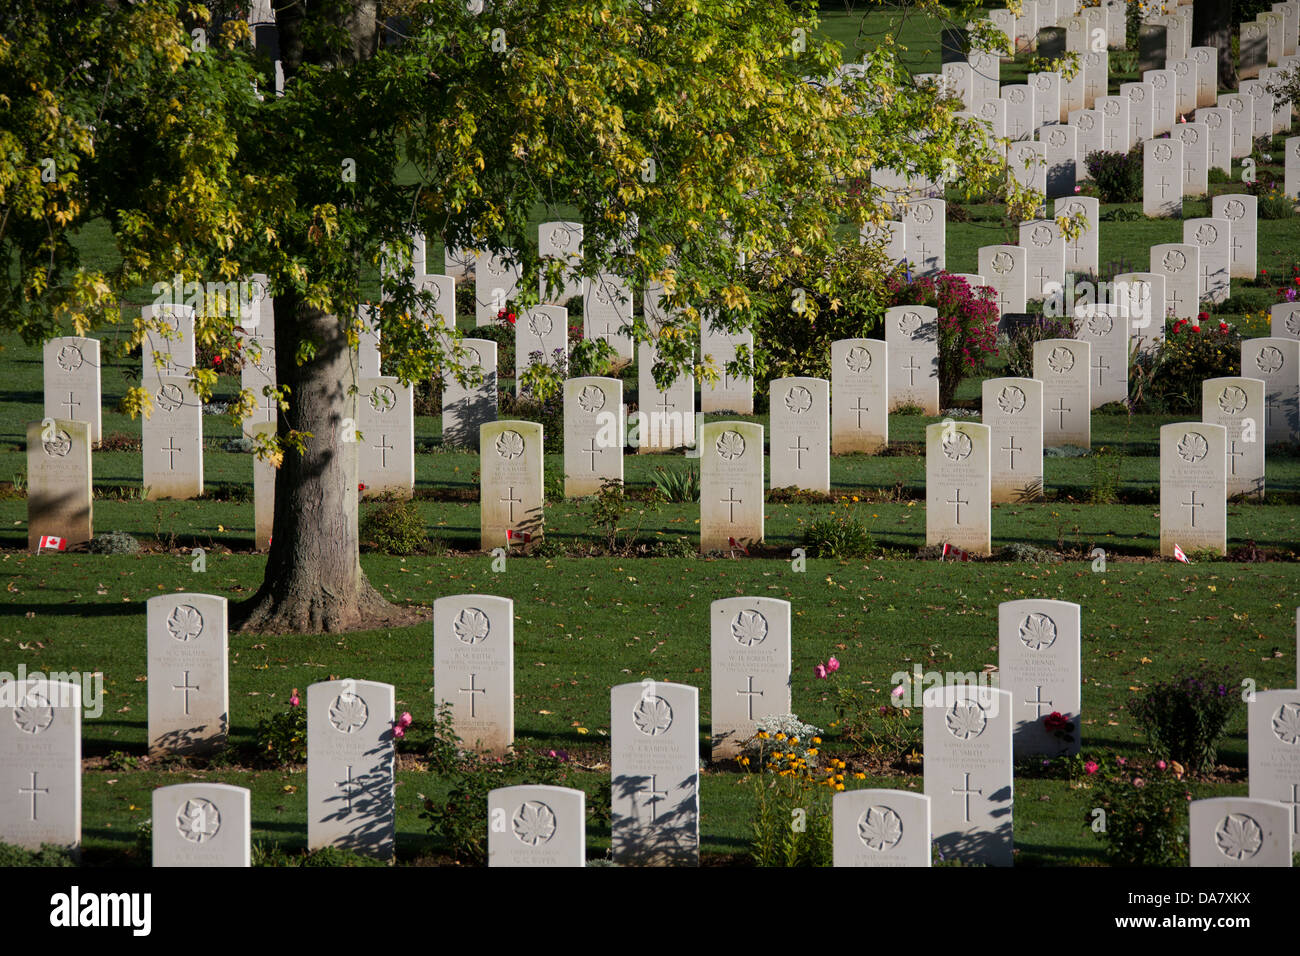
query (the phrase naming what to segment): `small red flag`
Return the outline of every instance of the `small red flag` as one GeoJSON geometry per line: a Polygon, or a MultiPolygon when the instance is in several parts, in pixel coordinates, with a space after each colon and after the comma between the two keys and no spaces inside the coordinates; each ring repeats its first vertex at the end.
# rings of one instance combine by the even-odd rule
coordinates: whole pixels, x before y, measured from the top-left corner
{"type": "Polygon", "coordinates": [[[531,541],[531,534],[524,532],[518,532],[511,529],[507,529],[507,540],[520,539],[526,544],[531,541]]]}
{"type": "Polygon", "coordinates": [[[46,535],[40,538],[37,550],[38,552],[43,549],[52,549],[62,551],[66,549],[67,543],[65,538],[46,535]]]}
{"type": "Polygon", "coordinates": [[[1191,563],[1179,545],[1175,543],[1173,547],[1173,556],[1179,561],[1186,564],[1191,564],[1191,563]]]}
{"type": "Polygon", "coordinates": [[[966,552],[947,543],[944,543],[940,560],[951,557],[952,560],[969,561],[971,556],[966,552]]]}
{"type": "Polygon", "coordinates": [[[748,555],[748,551],[743,545],[736,541],[735,537],[729,537],[730,546],[733,548],[737,548],[741,550],[744,554],[748,555]]]}

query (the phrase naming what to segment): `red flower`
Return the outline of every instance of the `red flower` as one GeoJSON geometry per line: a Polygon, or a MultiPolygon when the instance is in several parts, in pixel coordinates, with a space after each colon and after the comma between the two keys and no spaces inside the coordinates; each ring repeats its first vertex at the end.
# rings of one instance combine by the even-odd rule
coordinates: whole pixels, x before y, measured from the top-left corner
{"type": "Polygon", "coordinates": [[[366,490],[366,486],[364,482],[362,482],[358,484],[358,492],[366,490]]]}
{"type": "Polygon", "coordinates": [[[222,361],[222,357],[219,355],[215,355],[213,361],[213,365],[220,365],[222,361]]]}
{"type": "Polygon", "coordinates": [[[1229,331],[1227,323],[1220,322],[1219,327],[1220,331],[1226,333],[1229,331]]]}
{"type": "Polygon", "coordinates": [[[1069,719],[1059,712],[1052,712],[1043,718],[1044,728],[1049,732],[1054,733],[1065,730],[1070,726],[1069,719]]]}

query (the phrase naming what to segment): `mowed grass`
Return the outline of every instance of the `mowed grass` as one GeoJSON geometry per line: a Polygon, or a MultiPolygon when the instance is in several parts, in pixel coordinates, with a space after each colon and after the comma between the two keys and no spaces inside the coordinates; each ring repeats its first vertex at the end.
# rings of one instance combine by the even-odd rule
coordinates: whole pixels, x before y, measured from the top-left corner
{"type": "MultiPolygon", "coordinates": [[[[416,418],[416,504],[437,547],[410,559],[364,554],[369,579],[395,603],[428,606],[441,595],[476,592],[503,595],[515,601],[516,745],[533,750],[567,749],[575,759],[567,782],[595,796],[608,775],[609,687],[650,677],[700,687],[702,756],[707,758],[710,710],[708,615],[711,600],[740,594],[789,599],[793,616],[793,711],[825,729],[829,752],[852,756],[835,732],[834,682],[853,685],[883,703],[900,671],[980,672],[997,663],[997,605],[1030,596],[1076,601],[1083,607],[1083,736],[1085,752],[1142,756],[1146,744],[1126,705],[1153,682],[1208,662],[1266,689],[1296,684],[1295,609],[1300,591],[1300,564],[1199,562],[1191,567],[1149,560],[1158,547],[1158,428],[1179,416],[1093,414],[1093,444],[1120,451],[1118,485],[1124,504],[1089,504],[1099,462],[1088,458],[1047,458],[1044,465],[1049,501],[993,508],[994,545],[1018,542],[1079,552],[1101,545],[1109,556],[1104,571],[1078,560],[1050,566],[1000,563],[940,564],[905,557],[924,543],[924,427],[938,418],[892,415],[891,438],[905,454],[832,458],[834,493],[863,500],[830,504],[767,504],[767,543],[793,550],[812,521],[851,510],[892,557],[847,562],[809,559],[803,573],[776,559],[511,557],[499,574],[478,548],[477,455],[442,449],[437,417],[416,418]],[[811,668],[833,653],[843,664],[836,676],[821,682],[811,668]]],[[[104,675],[103,715],[85,722],[83,812],[87,863],[137,863],[135,827],[149,817],[150,792],[157,786],[199,778],[251,788],[254,839],[295,851],[306,846],[305,768],[259,769],[244,765],[260,720],[287,707],[289,692],[335,676],[393,682],[398,706],[416,719],[403,753],[419,755],[433,711],[432,625],[341,635],[230,635],[232,766],[129,769],[147,746],[145,600],[157,594],[196,590],[242,601],[258,588],[265,558],[251,553],[252,503],[250,456],[221,450],[239,431],[221,416],[205,416],[205,474],[218,499],[188,502],[121,500],[141,483],[141,455],[133,450],[94,454],[95,528],[130,531],[156,550],[138,556],[26,555],[26,503],[18,496],[0,501],[0,568],[6,588],[0,607],[0,670],[97,671],[104,675]],[[204,574],[190,570],[194,546],[208,549],[204,574]]],[[[1018,863],[1033,865],[1096,864],[1100,845],[1085,823],[1091,793],[1062,781],[1017,775],[1015,816],[1018,863]]],[[[1229,546],[1250,540],[1293,557],[1300,537],[1300,457],[1271,453],[1267,469],[1268,503],[1229,506],[1229,546]]],[[[40,351],[5,336],[0,357],[0,482],[25,476],[24,423],[42,417],[40,351]]],[[[939,71],[937,21],[874,7],[862,13],[825,14],[822,29],[845,45],[846,61],[887,35],[908,48],[903,62],[916,73],[939,71]]],[[[705,855],[742,853],[746,847],[754,800],[747,776],[707,769],[701,779],[701,844],[705,855]]],[[[444,851],[420,818],[421,795],[441,796],[451,781],[403,759],[397,777],[398,860],[410,863],[444,851]]],[[[1182,240],[1178,222],[1103,219],[1101,261],[1142,270],[1151,243],[1182,240]]],[[[970,205],[971,221],[948,223],[948,268],[974,273],[978,246],[1009,241],[1000,205],[970,205]]],[[[138,373],[138,360],[113,355],[111,332],[104,373],[104,432],[139,438],[141,424],[111,410],[138,373]]],[[[587,502],[549,502],[547,534],[573,547],[601,542],[587,502]]],[[[643,517],[641,539],[698,541],[698,504],[663,505],[643,517]]],[[[1243,794],[1246,749],[1244,704],[1219,754],[1231,783],[1193,785],[1196,797],[1243,794]]],[[[1259,223],[1259,266],[1278,276],[1294,261],[1295,220],[1259,223]]],[[[648,486],[656,471],[698,468],[682,455],[627,455],[628,486],[648,486]]],[[[81,237],[93,261],[107,268],[116,258],[107,230],[96,222],[81,237]]],[[[920,772],[850,783],[922,789],[920,772]]],[[[589,856],[600,857],[608,846],[607,828],[588,826],[589,856]]],[[[969,380],[958,393],[957,404],[978,409],[979,382],[969,380]]],[[[1244,309],[1228,314],[1251,334],[1267,334],[1244,309]]],[[[1024,77],[1024,57],[1002,66],[1003,83],[1024,77]]],[[[633,368],[625,376],[625,401],[637,402],[633,368]]],[[[1208,215],[1208,203],[1187,202],[1184,216],[1208,215]]],[[[226,376],[216,397],[232,396],[239,382],[226,376]]],[[[547,476],[562,475],[562,458],[549,454],[547,476]]],[[[532,225],[558,214],[538,208],[532,225]]]]}
{"type": "MultiPolygon", "coordinates": [[[[394,602],[428,606],[440,595],[481,592],[502,595],[515,601],[515,705],[517,746],[536,750],[567,749],[584,768],[573,781],[595,792],[608,761],[609,687],[646,678],[687,683],[701,688],[701,753],[707,755],[710,706],[708,616],[710,601],[733,595],[775,596],[792,602],[793,709],[827,731],[829,749],[836,752],[834,681],[852,684],[883,704],[900,671],[979,672],[996,663],[997,604],[1030,596],[1076,601],[1083,607],[1083,736],[1086,751],[1141,755],[1145,742],[1125,710],[1132,693],[1201,663],[1222,664],[1263,688],[1293,686],[1295,675],[1294,615],[1300,568],[1290,563],[1178,565],[1119,561],[1096,573],[1087,562],[1051,567],[811,560],[802,574],[784,560],[510,558],[503,573],[492,571],[490,557],[419,558],[363,557],[368,577],[394,602]],[[843,665],[827,682],[815,678],[812,665],[834,654],[843,665]]],[[[188,553],[122,557],[6,554],[0,557],[6,588],[0,670],[101,672],[104,676],[103,715],[83,723],[85,756],[143,755],[147,739],[145,600],[158,594],[194,590],[241,600],[258,587],[262,557],[210,553],[204,574],[192,572],[188,553]]],[[[418,752],[433,710],[431,624],[404,629],[337,635],[230,635],[231,737],[240,754],[253,745],[258,720],[285,708],[290,691],[329,678],[355,677],[394,683],[398,707],[415,715],[409,748],[418,752]]],[[[125,861],[152,786],[199,777],[252,786],[255,836],[291,849],[304,843],[305,777],[302,772],[179,768],[170,772],[94,769],[86,773],[85,827],[90,859],[125,861]]],[[[1025,861],[1087,860],[1097,847],[1075,806],[1087,798],[1060,780],[1017,780],[1017,839],[1025,861]]],[[[734,853],[747,831],[751,793],[741,775],[708,773],[702,788],[704,850],[734,853]]],[[[442,794],[449,782],[435,774],[406,769],[399,774],[399,845],[407,859],[438,848],[427,839],[416,794],[442,794]]],[[[1219,755],[1223,764],[1243,771],[1246,759],[1244,704],[1219,755]]],[[[1235,783],[1196,788],[1203,795],[1245,792],[1235,783]]],[[[921,787],[920,775],[902,775],[877,784],[921,787]]],[[[593,832],[593,853],[604,846],[593,832]]]]}

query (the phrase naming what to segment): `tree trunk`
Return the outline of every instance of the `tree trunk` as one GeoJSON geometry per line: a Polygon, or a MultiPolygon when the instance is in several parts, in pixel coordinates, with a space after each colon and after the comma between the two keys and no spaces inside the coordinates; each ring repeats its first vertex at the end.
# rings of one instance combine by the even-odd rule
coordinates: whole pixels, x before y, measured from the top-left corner
{"type": "Polygon", "coordinates": [[[318,633],[412,625],[424,619],[423,612],[390,604],[367,580],[360,566],[357,520],[357,442],[345,442],[345,418],[355,419],[355,396],[347,394],[356,376],[346,339],[338,318],[300,303],[294,294],[280,294],[274,298],[277,382],[289,387],[289,409],[278,414],[278,434],[282,438],[291,430],[310,433],[302,453],[286,447],[276,478],[272,541],[262,585],[253,597],[233,610],[233,623],[244,631],[274,633],[297,632],[318,633]],[[316,344],[315,358],[301,366],[296,363],[299,345],[306,340],[316,344]]]}
{"type": "Polygon", "coordinates": [[[1233,17],[1233,0],[1193,0],[1193,15],[1192,45],[1214,47],[1218,52],[1218,87],[1216,97],[1219,89],[1235,90],[1237,86],[1236,65],[1232,55],[1233,17]]]}

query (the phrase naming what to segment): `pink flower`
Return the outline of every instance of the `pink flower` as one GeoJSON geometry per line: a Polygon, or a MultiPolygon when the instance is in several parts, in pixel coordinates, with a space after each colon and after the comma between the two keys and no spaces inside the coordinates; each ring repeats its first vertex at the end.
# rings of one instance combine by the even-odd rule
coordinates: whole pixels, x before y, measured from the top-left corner
{"type": "Polygon", "coordinates": [[[1096,774],[1100,766],[1094,761],[1088,761],[1085,765],[1084,770],[1090,775],[1096,774]]]}
{"type": "Polygon", "coordinates": [[[1121,756],[1117,756],[1116,761],[1119,766],[1125,766],[1127,763],[1127,759],[1121,756]]]}
{"type": "Polygon", "coordinates": [[[1075,193],[1080,193],[1082,189],[1082,187],[1078,185],[1077,184],[1074,188],[1075,193]]]}
{"type": "Polygon", "coordinates": [[[413,723],[413,718],[409,712],[403,712],[399,719],[399,725],[403,728],[409,727],[413,723]]]}
{"type": "Polygon", "coordinates": [[[396,738],[401,738],[405,736],[405,730],[402,726],[398,725],[393,728],[393,736],[396,738]]]}
{"type": "Polygon", "coordinates": [[[1167,769],[1167,763],[1163,760],[1159,760],[1156,765],[1158,769],[1163,770],[1167,769]]]}
{"type": "Polygon", "coordinates": [[[298,695],[297,689],[294,689],[292,696],[290,697],[290,701],[291,706],[296,707],[300,705],[300,699],[298,695]]]}
{"type": "Polygon", "coordinates": [[[838,670],[840,666],[840,662],[833,656],[827,660],[826,668],[828,672],[834,672],[838,670]]]}
{"type": "Polygon", "coordinates": [[[1143,778],[1138,777],[1133,779],[1133,786],[1137,788],[1141,788],[1146,784],[1143,778]]]}
{"type": "Polygon", "coordinates": [[[824,679],[828,676],[826,668],[823,664],[820,663],[815,665],[814,672],[819,679],[824,679]]]}
{"type": "Polygon", "coordinates": [[[904,694],[904,687],[900,685],[891,691],[891,696],[895,698],[901,698],[904,694]]]}

